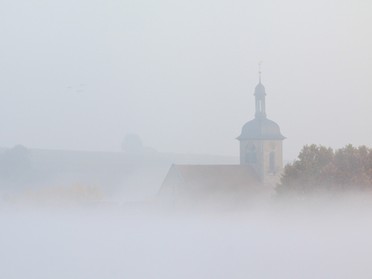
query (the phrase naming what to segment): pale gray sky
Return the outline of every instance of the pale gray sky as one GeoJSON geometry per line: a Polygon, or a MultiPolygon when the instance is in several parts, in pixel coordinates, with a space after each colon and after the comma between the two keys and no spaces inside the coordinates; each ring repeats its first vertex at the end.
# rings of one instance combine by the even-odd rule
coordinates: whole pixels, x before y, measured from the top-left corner
{"type": "Polygon", "coordinates": [[[119,150],[121,141],[126,133],[138,133],[145,144],[161,151],[238,155],[238,143],[235,139],[244,123],[254,116],[253,90],[257,82],[257,62],[263,60],[263,82],[267,91],[267,113],[269,118],[277,122],[287,139],[284,143],[284,156],[286,160],[294,159],[302,145],[310,142],[339,147],[348,143],[371,145],[372,139],[372,76],[372,2],[368,0],[331,1],[217,0],[159,1],[69,0],[60,1],[42,0],[2,0],[0,4],[0,76],[0,147],[10,147],[16,144],[49,149],[119,150]]]}

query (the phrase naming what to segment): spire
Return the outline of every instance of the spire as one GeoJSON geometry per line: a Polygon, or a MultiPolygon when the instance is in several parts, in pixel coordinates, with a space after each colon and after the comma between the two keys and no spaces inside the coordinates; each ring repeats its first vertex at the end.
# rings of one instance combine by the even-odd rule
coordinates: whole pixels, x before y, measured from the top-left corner
{"type": "Polygon", "coordinates": [[[262,83],[261,82],[261,68],[262,62],[261,60],[258,64],[259,68],[258,70],[259,76],[259,82],[255,89],[255,94],[254,92],[255,100],[255,111],[256,109],[255,117],[258,118],[266,118],[265,103],[265,98],[266,94],[265,89],[262,83]]]}
{"type": "Polygon", "coordinates": [[[262,62],[261,60],[258,64],[259,70],[258,74],[259,72],[259,82],[261,85],[261,68],[262,62]]]}

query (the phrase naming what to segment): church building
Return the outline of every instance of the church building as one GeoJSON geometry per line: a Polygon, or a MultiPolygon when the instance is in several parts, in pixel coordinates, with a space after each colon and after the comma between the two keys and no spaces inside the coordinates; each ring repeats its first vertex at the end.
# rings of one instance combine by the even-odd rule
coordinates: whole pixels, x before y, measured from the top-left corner
{"type": "Polygon", "coordinates": [[[254,91],[255,103],[255,118],[252,120],[247,122],[242,128],[241,135],[237,138],[240,143],[240,164],[252,166],[261,179],[262,183],[274,185],[279,182],[283,166],[282,142],[285,138],[280,131],[279,125],[266,117],[266,105],[265,103],[266,91],[261,81],[261,72],[259,72],[259,82],[254,91]]]}
{"type": "Polygon", "coordinates": [[[280,179],[283,168],[282,142],[286,138],[281,134],[279,125],[273,121],[267,118],[265,98],[266,98],[266,91],[261,81],[261,72],[259,72],[259,82],[254,91],[255,105],[255,110],[254,119],[247,122],[242,128],[241,135],[237,138],[240,145],[240,165],[172,165],[160,189],[160,196],[166,195],[174,199],[183,198],[203,201],[209,199],[227,197],[231,200],[264,192],[272,192],[280,179]]]}

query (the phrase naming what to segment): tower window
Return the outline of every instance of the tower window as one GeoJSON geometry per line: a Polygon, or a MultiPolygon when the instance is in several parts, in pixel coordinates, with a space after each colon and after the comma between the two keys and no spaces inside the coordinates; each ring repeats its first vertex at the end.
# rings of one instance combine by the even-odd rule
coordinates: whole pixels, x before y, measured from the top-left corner
{"type": "Polygon", "coordinates": [[[275,157],[275,152],[271,151],[273,152],[270,152],[269,159],[269,172],[273,174],[275,174],[276,170],[275,157]]]}
{"type": "Polygon", "coordinates": [[[254,145],[250,148],[247,147],[246,154],[246,163],[253,164],[255,164],[257,161],[257,155],[256,148],[254,145]]]}

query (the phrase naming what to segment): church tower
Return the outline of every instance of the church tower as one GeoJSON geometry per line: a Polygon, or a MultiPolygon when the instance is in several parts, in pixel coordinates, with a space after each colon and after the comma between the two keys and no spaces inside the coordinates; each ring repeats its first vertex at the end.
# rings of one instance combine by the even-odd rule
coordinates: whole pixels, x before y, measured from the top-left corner
{"type": "Polygon", "coordinates": [[[259,71],[259,82],[254,91],[255,103],[255,118],[245,124],[242,128],[241,135],[237,138],[240,143],[240,165],[249,165],[253,167],[259,175],[264,184],[274,186],[279,182],[283,167],[282,142],[285,138],[281,133],[279,125],[266,117],[266,110],[265,101],[266,93],[265,88],[261,82],[261,71],[259,71]]]}

